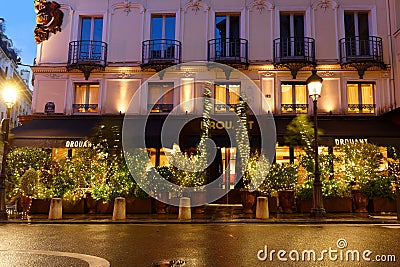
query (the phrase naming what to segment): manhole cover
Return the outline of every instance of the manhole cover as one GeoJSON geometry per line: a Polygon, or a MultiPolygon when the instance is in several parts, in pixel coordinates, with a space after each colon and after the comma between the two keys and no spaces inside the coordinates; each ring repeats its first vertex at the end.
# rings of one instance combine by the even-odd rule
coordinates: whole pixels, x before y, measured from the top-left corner
{"type": "Polygon", "coordinates": [[[152,264],[151,267],[177,267],[186,266],[186,261],[184,260],[179,259],[177,260],[165,260],[155,263],[152,264]]]}

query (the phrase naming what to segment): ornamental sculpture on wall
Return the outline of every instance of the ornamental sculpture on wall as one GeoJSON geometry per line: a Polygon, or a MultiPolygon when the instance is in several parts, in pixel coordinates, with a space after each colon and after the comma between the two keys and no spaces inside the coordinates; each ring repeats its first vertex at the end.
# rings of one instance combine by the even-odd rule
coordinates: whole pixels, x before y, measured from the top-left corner
{"type": "Polygon", "coordinates": [[[64,13],[60,9],[61,5],[54,1],[50,2],[43,0],[34,0],[34,7],[36,14],[37,12],[36,19],[36,26],[34,32],[34,37],[37,44],[39,44],[44,41],[48,39],[50,33],[57,33],[59,30],[61,33],[61,27],[63,20],[64,13]]]}

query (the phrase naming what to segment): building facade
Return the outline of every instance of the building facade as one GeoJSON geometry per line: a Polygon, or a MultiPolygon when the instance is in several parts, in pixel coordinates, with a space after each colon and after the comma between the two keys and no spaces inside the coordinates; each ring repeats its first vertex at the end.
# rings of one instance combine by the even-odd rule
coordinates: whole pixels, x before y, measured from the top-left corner
{"type": "MultiPolygon", "coordinates": [[[[19,125],[18,116],[26,116],[30,114],[31,110],[32,92],[29,87],[30,74],[29,70],[20,69],[17,63],[20,62],[13,46],[12,40],[9,39],[5,33],[4,20],[0,18],[0,88],[2,89],[8,86],[14,87],[18,94],[17,100],[11,112],[11,127],[16,127],[19,125]]],[[[2,100],[0,103],[0,120],[6,117],[6,107],[2,100]]]]}
{"type": "MultiPolygon", "coordinates": [[[[260,93],[252,101],[256,115],[272,113],[275,120],[277,138],[276,147],[276,161],[294,161],[295,150],[285,145],[284,138],[287,124],[298,114],[313,115],[312,102],[308,95],[306,81],[314,68],[324,80],[322,92],[318,102],[319,127],[323,130],[321,145],[331,149],[348,142],[371,142],[384,147],[391,146],[400,147],[400,128],[385,113],[397,111],[400,99],[399,85],[400,65],[399,7],[396,1],[354,0],[329,1],[317,0],[282,0],[278,1],[254,0],[164,0],[131,1],[113,0],[62,0],[56,9],[63,12],[57,18],[61,31],[56,28],[46,31],[39,25],[36,33],[38,45],[36,65],[32,67],[34,74],[34,90],[30,116],[24,118],[28,122],[15,131],[14,145],[52,148],[55,153],[68,154],[68,150],[85,146],[84,138],[93,133],[92,128],[104,118],[121,121],[128,108],[138,117],[148,117],[151,133],[146,138],[148,148],[156,165],[166,164],[158,133],[166,117],[171,114],[185,118],[203,114],[203,102],[194,102],[187,107],[181,103],[204,95],[204,81],[210,80],[193,67],[177,69],[172,76],[157,73],[177,64],[195,61],[215,62],[229,65],[250,79],[259,89],[260,93]],[[269,109],[263,108],[263,101],[269,104],[269,109]],[[140,90],[140,97],[131,99],[140,90]]],[[[224,166],[235,163],[236,148],[224,138],[224,130],[231,120],[223,115],[238,104],[240,92],[246,91],[239,77],[220,67],[214,75],[211,95],[215,102],[211,112],[221,117],[221,121],[215,121],[213,134],[224,166]]],[[[195,146],[196,136],[200,136],[200,125],[193,122],[179,144],[188,147],[195,146]]],[[[258,146],[260,131],[250,131],[253,146],[258,146]]],[[[39,13],[46,1],[35,1],[35,6],[39,13]]]]}

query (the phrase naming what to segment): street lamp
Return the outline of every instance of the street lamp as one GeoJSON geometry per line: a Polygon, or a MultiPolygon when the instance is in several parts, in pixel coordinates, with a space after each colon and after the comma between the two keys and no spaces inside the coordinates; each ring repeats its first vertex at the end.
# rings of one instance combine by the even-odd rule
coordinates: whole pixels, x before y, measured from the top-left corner
{"type": "Polygon", "coordinates": [[[318,143],[317,138],[318,140],[317,119],[317,101],[321,94],[322,85],[323,79],[317,75],[317,70],[312,70],[312,74],[306,81],[310,97],[313,101],[314,123],[314,161],[315,165],[314,170],[313,195],[313,207],[311,210],[311,215],[315,217],[323,217],[325,214],[325,209],[323,208],[322,191],[322,184],[320,179],[320,175],[318,157],[318,143]]]}
{"type": "Polygon", "coordinates": [[[10,87],[6,87],[3,91],[3,95],[4,103],[7,109],[6,112],[6,118],[3,119],[1,123],[1,131],[3,135],[3,142],[4,144],[3,149],[2,166],[0,176],[0,220],[6,220],[8,219],[6,207],[6,192],[5,188],[6,176],[6,158],[9,144],[8,143],[9,129],[11,113],[11,110],[16,101],[16,91],[10,87]]]}

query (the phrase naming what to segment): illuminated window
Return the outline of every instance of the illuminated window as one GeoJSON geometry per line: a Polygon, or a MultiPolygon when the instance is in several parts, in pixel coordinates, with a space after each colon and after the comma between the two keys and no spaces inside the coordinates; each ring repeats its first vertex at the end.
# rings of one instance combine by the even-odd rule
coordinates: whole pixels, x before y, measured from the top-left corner
{"type": "Polygon", "coordinates": [[[98,111],[99,86],[99,84],[97,83],[83,83],[81,84],[75,84],[73,111],[75,113],[97,113],[98,111]]]}
{"type": "Polygon", "coordinates": [[[281,84],[281,109],[282,113],[307,113],[308,106],[307,101],[307,87],[305,83],[295,83],[285,82],[281,84]]]}
{"type": "Polygon", "coordinates": [[[155,82],[150,82],[152,83],[148,83],[148,107],[149,111],[153,113],[168,112],[172,111],[173,107],[174,87],[174,83],[172,82],[159,83],[155,82]]]}
{"type": "Polygon", "coordinates": [[[235,111],[236,106],[239,102],[240,94],[240,84],[236,83],[222,83],[220,84],[215,84],[215,110],[216,112],[220,112],[235,111]]]}
{"type": "Polygon", "coordinates": [[[348,113],[375,113],[375,108],[374,98],[375,84],[373,83],[355,83],[349,82],[347,85],[347,91],[348,113]]]}
{"type": "Polygon", "coordinates": [[[53,148],[52,151],[52,158],[58,161],[64,159],[66,159],[68,156],[68,150],[70,149],[66,148],[53,148]]]}

